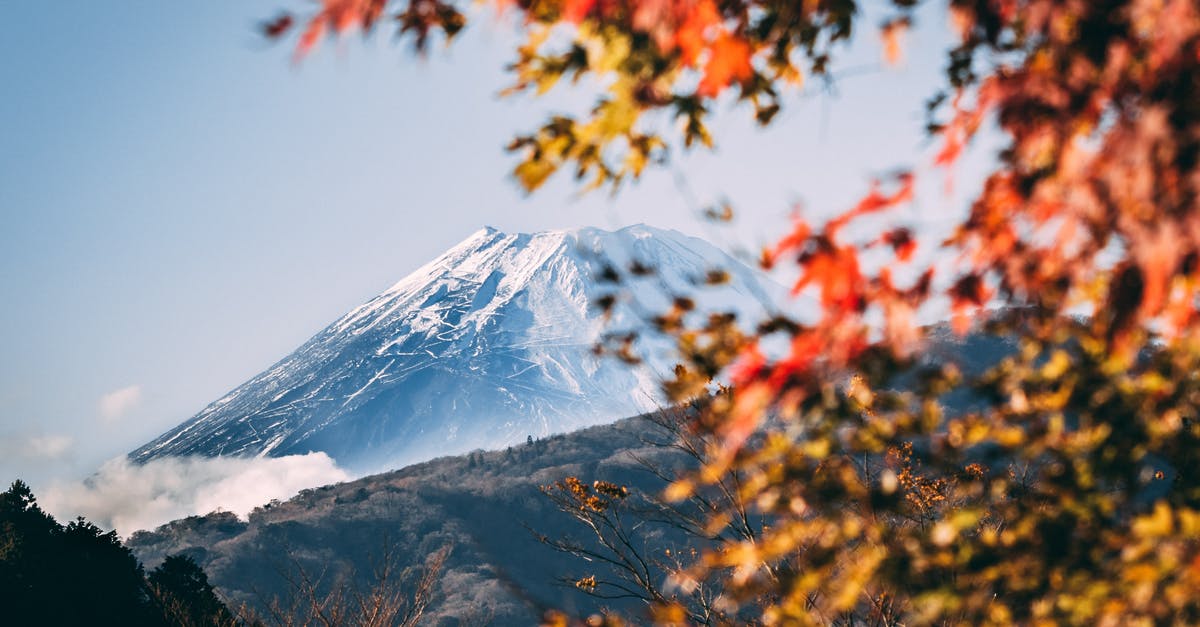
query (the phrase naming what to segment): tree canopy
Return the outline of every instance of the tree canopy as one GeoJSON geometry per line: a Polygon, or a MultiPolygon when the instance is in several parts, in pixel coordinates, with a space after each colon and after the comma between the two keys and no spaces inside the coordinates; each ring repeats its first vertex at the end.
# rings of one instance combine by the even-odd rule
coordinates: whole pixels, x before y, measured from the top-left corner
{"type": "MultiPolygon", "coordinates": [[[[754,608],[762,623],[840,624],[1045,623],[1108,624],[1194,623],[1200,620],[1200,463],[1198,288],[1200,284],[1200,8],[1193,0],[949,0],[944,5],[954,32],[943,92],[931,94],[928,131],[941,144],[934,164],[951,166],[987,124],[999,128],[1004,150],[937,258],[950,263],[917,265],[914,232],[889,211],[913,200],[914,173],[874,183],[858,204],[820,224],[800,212],[763,254],[764,264],[799,268],[793,291],[815,294],[822,310],[814,323],[778,317],[748,333],[727,315],[690,329],[663,315],[663,329],[677,335],[685,362],[665,387],[678,402],[702,397],[715,377],[733,384],[705,403],[692,428],[714,436],[703,471],[674,483],[668,495],[683,499],[733,470],[745,477],[741,495],[772,522],[752,540],[730,539],[688,567],[699,573],[724,572],[727,606],[754,608]],[[956,333],[992,333],[1012,341],[1012,352],[981,373],[921,350],[935,330],[916,325],[917,314],[946,302],[956,333]],[[769,358],[759,346],[781,336],[791,350],[769,358]],[[973,402],[954,407],[949,394],[968,393],[973,402]]],[[[668,155],[667,147],[711,144],[706,122],[714,99],[729,92],[765,126],[788,101],[788,86],[824,73],[861,20],[854,0],[502,0],[496,5],[523,18],[525,41],[516,51],[512,92],[542,94],[566,77],[598,76],[606,87],[590,112],[557,116],[512,141],[518,182],[531,191],[564,167],[585,185],[618,187],[668,155]],[[678,131],[663,131],[657,111],[681,121],[678,131]]],[[[282,15],[263,26],[270,37],[299,29],[297,55],[308,54],[325,34],[377,27],[386,16],[421,50],[436,36],[451,39],[466,23],[461,3],[438,0],[323,0],[311,14],[282,15]]],[[[893,55],[918,1],[891,0],[882,32],[893,55]]],[[[665,599],[658,615],[670,621],[672,601],[665,599]]]]}
{"type": "Polygon", "coordinates": [[[18,479],[0,498],[0,622],[15,625],[97,625],[112,624],[136,626],[234,625],[234,617],[216,596],[203,571],[187,556],[172,556],[147,576],[130,550],[123,545],[114,531],[105,531],[81,518],[63,526],[39,507],[29,486],[18,479]]]}

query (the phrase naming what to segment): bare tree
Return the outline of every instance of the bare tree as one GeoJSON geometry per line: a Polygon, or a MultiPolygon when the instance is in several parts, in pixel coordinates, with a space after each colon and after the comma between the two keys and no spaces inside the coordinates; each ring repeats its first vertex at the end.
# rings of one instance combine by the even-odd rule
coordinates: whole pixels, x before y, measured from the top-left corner
{"type": "Polygon", "coordinates": [[[419,623],[433,597],[438,579],[451,550],[451,546],[445,546],[428,556],[422,566],[404,569],[394,545],[386,542],[379,555],[372,560],[369,582],[364,588],[354,584],[352,574],[340,576],[331,586],[324,585],[325,569],[315,576],[292,556],[292,570],[283,574],[291,589],[286,598],[275,597],[266,606],[266,617],[243,609],[242,619],[247,623],[289,627],[306,627],[316,625],[327,627],[413,627],[419,623]]]}
{"type": "MultiPolygon", "coordinates": [[[[663,498],[662,492],[677,479],[678,468],[660,461],[657,456],[628,453],[655,481],[657,489],[645,492],[600,479],[589,483],[572,476],[541,488],[559,511],[575,519],[587,531],[583,540],[534,532],[539,541],[554,549],[580,558],[590,568],[584,576],[565,577],[560,580],[600,600],[639,600],[662,621],[704,625],[745,624],[745,618],[730,614],[721,580],[713,571],[697,577],[701,556],[725,540],[755,541],[764,523],[741,498],[742,477],[733,471],[676,503],[663,498]]],[[[655,427],[642,437],[644,444],[667,451],[684,466],[697,466],[705,461],[710,442],[687,426],[692,407],[665,408],[644,417],[655,427]]]]}

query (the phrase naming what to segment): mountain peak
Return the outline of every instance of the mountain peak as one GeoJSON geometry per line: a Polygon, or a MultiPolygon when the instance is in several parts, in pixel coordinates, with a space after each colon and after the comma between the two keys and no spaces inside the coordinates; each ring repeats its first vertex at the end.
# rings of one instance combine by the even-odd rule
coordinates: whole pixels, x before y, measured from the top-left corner
{"type": "Polygon", "coordinates": [[[522,441],[529,435],[545,436],[644,412],[661,404],[658,382],[676,362],[671,344],[650,338],[647,318],[668,308],[673,297],[696,292],[705,272],[718,265],[731,273],[733,281],[698,296],[713,309],[737,311],[752,319],[773,307],[780,291],[758,274],[699,239],[644,225],[634,225],[614,232],[592,227],[511,234],[486,226],[329,326],[288,356],[171,431],[130,454],[137,462],[167,455],[281,455],[323,450],[349,469],[372,470],[480,448],[496,448],[522,441]],[[645,364],[638,368],[593,355],[591,349],[604,332],[639,332],[645,364]],[[629,270],[634,264],[653,269],[653,273],[633,273],[618,286],[600,280],[607,269],[629,270]],[[599,297],[619,291],[620,297],[606,315],[592,305],[599,297]]]}

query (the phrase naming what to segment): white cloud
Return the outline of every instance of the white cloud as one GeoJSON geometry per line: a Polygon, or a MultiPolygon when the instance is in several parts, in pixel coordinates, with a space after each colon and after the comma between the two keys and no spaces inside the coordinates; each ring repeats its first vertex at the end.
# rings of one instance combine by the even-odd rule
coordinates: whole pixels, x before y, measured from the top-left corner
{"type": "Polygon", "coordinates": [[[142,391],[141,386],[135,384],[112,391],[102,396],[98,402],[101,418],[107,422],[114,422],[140,403],[142,391]]]}
{"type": "Polygon", "coordinates": [[[244,516],[254,508],[271,500],[291,497],[302,489],[349,480],[351,476],[336,466],[335,461],[323,452],[274,458],[205,457],[180,457],[160,458],[139,466],[123,456],[108,461],[92,476],[81,482],[55,483],[39,497],[39,504],[62,521],[81,515],[103,528],[115,528],[121,536],[127,536],[136,530],[149,529],[178,518],[223,510],[244,516]]]}
{"type": "Polygon", "coordinates": [[[0,453],[4,458],[25,461],[55,460],[64,457],[74,443],[72,437],[57,434],[15,435],[0,436],[0,453]]]}
{"type": "Polygon", "coordinates": [[[50,434],[44,435],[33,436],[28,439],[28,452],[30,457],[42,459],[59,459],[72,447],[73,440],[70,436],[50,434]]]}

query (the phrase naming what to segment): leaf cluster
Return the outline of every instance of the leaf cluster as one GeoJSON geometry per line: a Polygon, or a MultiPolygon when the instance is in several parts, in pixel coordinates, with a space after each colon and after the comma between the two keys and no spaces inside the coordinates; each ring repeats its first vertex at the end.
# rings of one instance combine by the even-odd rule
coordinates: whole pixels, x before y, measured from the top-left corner
{"type": "MultiPolygon", "coordinates": [[[[763,622],[795,624],[1190,624],[1199,621],[1200,519],[1195,375],[1200,362],[1200,9],[1193,0],[950,0],[947,10],[957,43],[947,59],[946,89],[930,98],[928,129],[942,143],[933,165],[950,170],[983,128],[997,128],[1005,147],[963,219],[932,261],[917,257],[914,233],[890,211],[914,199],[912,173],[875,183],[859,203],[821,225],[799,214],[763,254],[764,265],[796,268],[795,292],[814,295],[820,307],[815,322],[778,317],[749,334],[720,315],[690,326],[665,313],[660,329],[677,337],[683,362],[665,387],[679,403],[699,399],[722,377],[732,384],[709,400],[690,426],[709,439],[702,470],[675,483],[667,496],[686,500],[736,474],[739,499],[773,522],[760,537],[723,540],[692,567],[696,579],[718,575],[726,601],[752,608],[763,622]],[[941,331],[918,326],[918,313],[946,306],[955,334],[989,334],[1012,343],[1014,351],[986,368],[972,370],[928,350],[941,331]],[[787,346],[782,356],[762,349],[768,342],[787,346]]],[[[667,156],[670,146],[712,145],[706,119],[716,99],[730,89],[764,126],[774,120],[787,85],[829,72],[831,55],[856,29],[859,7],[851,0],[520,0],[509,7],[525,20],[527,38],[514,61],[514,92],[543,93],[566,78],[599,91],[595,105],[583,116],[560,115],[513,141],[519,184],[531,191],[565,167],[588,186],[618,186],[667,156]],[[654,128],[664,118],[679,124],[675,135],[654,128]]],[[[618,511],[609,497],[581,483],[558,491],[578,501],[584,519],[618,511]]],[[[886,51],[912,19],[913,1],[893,1],[895,16],[884,24],[886,51]]],[[[324,0],[323,16],[345,5],[373,8],[382,0],[324,0]]],[[[670,623],[672,602],[658,603],[670,623]]]]}

